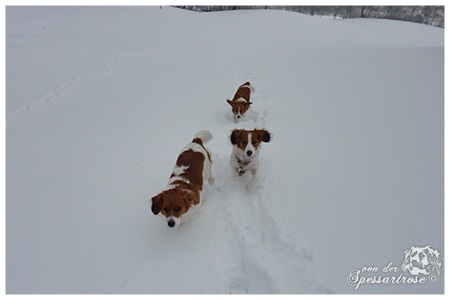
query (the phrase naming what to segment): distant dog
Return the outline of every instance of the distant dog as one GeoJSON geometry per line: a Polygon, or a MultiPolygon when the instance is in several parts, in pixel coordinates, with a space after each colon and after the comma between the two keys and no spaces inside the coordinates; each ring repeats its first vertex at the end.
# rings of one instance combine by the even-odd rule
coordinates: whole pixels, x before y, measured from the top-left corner
{"type": "Polygon", "coordinates": [[[196,205],[201,204],[201,195],[204,179],[206,179],[211,186],[214,182],[214,178],[211,173],[212,160],[209,152],[203,144],[212,139],[212,135],[208,130],[204,130],[197,133],[192,141],[182,151],[178,158],[169,181],[167,189],[151,199],[152,203],[151,210],[156,215],[161,214],[167,221],[168,227],[178,227],[181,222],[181,218],[196,205]]]}
{"type": "Polygon", "coordinates": [[[267,143],[271,141],[271,135],[267,130],[261,129],[248,130],[240,129],[236,129],[231,132],[230,139],[233,148],[230,160],[231,167],[238,173],[239,177],[249,170],[252,173],[252,177],[246,188],[249,192],[255,189],[258,184],[258,157],[262,142],[267,143]]]}
{"type": "Polygon", "coordinates": [[[251,82],[247,82],[239,87],[232,100],[226,100],[232,107],[233,119],[236,124],[242,117],[243,117],[250,107],[252,103],[250,100],[251,94],[255,92],[254,87],[249,83],[251,82]]]}

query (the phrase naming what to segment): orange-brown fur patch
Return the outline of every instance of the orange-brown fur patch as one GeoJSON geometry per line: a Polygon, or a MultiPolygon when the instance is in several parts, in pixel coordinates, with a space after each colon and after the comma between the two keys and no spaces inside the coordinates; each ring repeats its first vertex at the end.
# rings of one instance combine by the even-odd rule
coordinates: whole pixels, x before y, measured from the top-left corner
{"type": "Polygon", "coordinates": [[[211,162],[211,157],[210,153],[205,147],[203,144],[203,141],[199,138],[194,138],[192,142],[196,143],[198,144],[204,148],[208,156],[208,158],[211,162]]]}
{"type": "Polygon", "coordinates": [[[239,99],[239,98],[243,98],[248,102],[250,102],[250,98],[251,90],[249,86],[251,84],[248,82],[239,87],[233,98],[233,102],[239,99]]]}
{"type": "MultiPolygon", "coordinates": [[[[188,149],[179,155],[176,164],[178,166],[190,166],[181,174],[176,176],[182,177],[190,181],[189,185],[196,188],[201,191],[203,186],[203,169],[205,157],[202,153],[193,151],[192,149],[188,149]]],[[[170,176],[172,177],[175,175],[173,174],[170,176]]]]}

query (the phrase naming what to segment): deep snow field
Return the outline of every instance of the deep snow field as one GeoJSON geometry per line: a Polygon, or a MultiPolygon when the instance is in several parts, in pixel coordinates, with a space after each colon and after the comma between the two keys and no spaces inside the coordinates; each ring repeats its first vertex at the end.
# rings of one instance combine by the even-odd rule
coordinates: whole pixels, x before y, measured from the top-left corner
{"type": "MultiPolygon", "coordinates": [[[[6,293],[108,293],[192,294],[415,293],[444,293],[444,29],[412,23],[365,19],[334,20],[281,11],[239,11],[199,13],[158,7],[6,7],[6,293]],[[162,218],[152,215],[148,200],[165,188],[180,150],[202,129],[209,129],[215,137],[207,145],[213,156],[214,186],[205,185],[202,205],[190,220],[171,230],[162,218]],[[369,266],[383,268],[390,263],[400,268],[409,247],[429,245],[441,253],[441,275],[422,284],[363,284],[357,289],[346,282],[351,271],[369,266]],[[249,177],[235,178],[228,163],[232,148],[228,138],[233,128],[267,128],[274,137],[260,152],[261,185],[251,194],[244,190],[249,177]],[[249,80],[256,89],[251,113],[237,125],[233,123],[227,97],[232,97],[238,86],[249,80]]],[[[411,276],[401,270],[387,275],[411,276]]],[[[361,276],[385,275],[381,272],[361,276]]]]}

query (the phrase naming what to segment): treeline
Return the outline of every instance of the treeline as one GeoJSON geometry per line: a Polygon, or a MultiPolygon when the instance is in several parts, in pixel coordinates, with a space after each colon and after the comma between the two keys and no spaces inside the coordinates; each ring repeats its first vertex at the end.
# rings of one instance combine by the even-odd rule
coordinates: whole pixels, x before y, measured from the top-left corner
{"type": "Polygon", "coordinates": [[[256,9],[267,9],[286,10],[310,15],[329,16],[336,18],[374,18],[407,21],[425,24],[444,28],[445,23],[444,6],[233,6],[177,6],[176,7],[189,10],[201,12],[207,12],[229,10],[256,9]]]}

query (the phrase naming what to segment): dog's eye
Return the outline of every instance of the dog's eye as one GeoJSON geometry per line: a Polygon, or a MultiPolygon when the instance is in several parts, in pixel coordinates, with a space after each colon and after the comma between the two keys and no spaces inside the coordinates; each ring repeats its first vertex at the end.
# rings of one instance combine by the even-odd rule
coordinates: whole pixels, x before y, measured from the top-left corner
{"type": "Polygon", "coordinates": [[[182,209],[182,207],[176,207],[175,210],[177,212],[181,211],[182,209]]]}
{"type": "Polygon", "coordinates": [[[254,145],[257,144],[257,141],[252,141],[253,146],[254,145]]]}
{"type": "Polygon", "coordinates": [[[168,208],[164,208],[163,211],[165,212],[169,212],[169,209],[168,208]]]}

